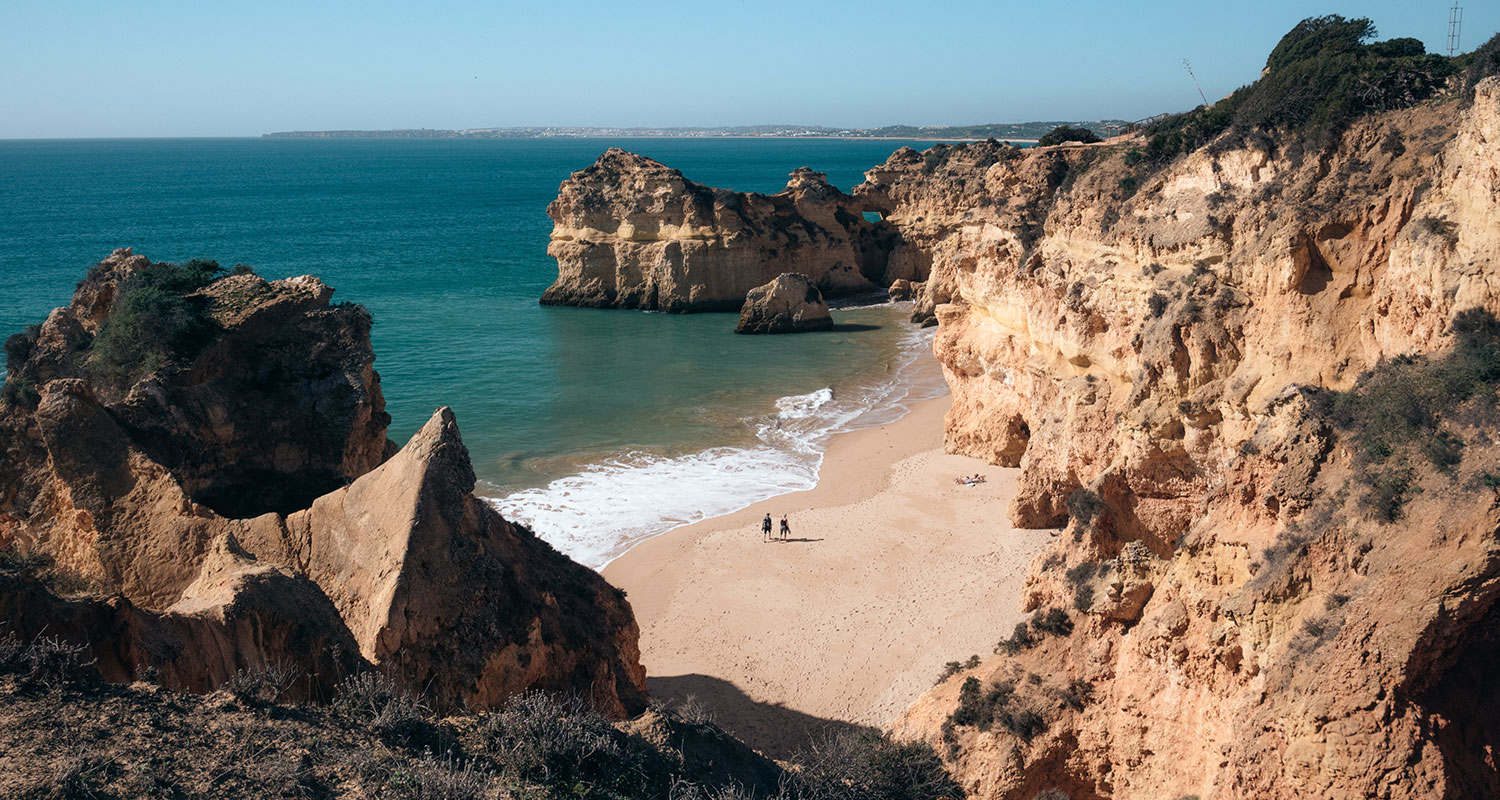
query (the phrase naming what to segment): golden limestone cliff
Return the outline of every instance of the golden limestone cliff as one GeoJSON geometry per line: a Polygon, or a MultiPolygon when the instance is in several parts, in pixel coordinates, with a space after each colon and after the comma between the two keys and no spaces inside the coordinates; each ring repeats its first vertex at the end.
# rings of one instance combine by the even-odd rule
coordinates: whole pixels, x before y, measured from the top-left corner
{"type": "Polygon", "coordinates": [[[1360,118],[1327,149],[1301,151],[1264,137],[1228,136],[1144,175],[1131,145],[1020,150],[992,143],[894,155],[857,188],[932,265],[917,304],[939,321],[935,350],[955,397],[946,427],[949,449],[1021,469],[1011,518],[1026,528],[1066,528],[1031,568],[1024,604],[1038,613],[979,666],[945,680],[905,712],[896,732],[937,745],[972,797],[1029,799],[1052,789],[1077,798],[1472,797],[1500,795],[1493,747],[1500,743],[1500,711],[1489,701],[1500,656],[1500,498],[1500,445],[1495,442],[1500,269],[1500,79],[1489,78],[1464,97],[1360,118]]]}
{"type": "Polygon", "coordinates": [[[624,716],[644,708],[645,690],[635,619],[622,593],[471,495],[475,478],[452,411],[444,407],[399,451],[390,443],[365,309],[329,302],[333,289],[309,276],[269,282],[247,272],[223,276],[200,265],[157,264],[121,249],[90,271],[67,307],[57,309],[39,326],[7,342],[6,402],[0,405],[0,585],[0,628],[27,641],[44,634],[86,644],[100,674],[118,682],[151,671],[170,687],[210,692],[238,673],[283,666],[297,672],[287,697],[328,699],[339,680],[377,667],[444,708],[490,707],[530,687],[578,693],[609,715],[624,716]],[[49,564],[50,581],[8,562],[49,564]]]}
{"type": "Polygon", "coordinates": [[[542,304],[657,310],[670,312],[739,311],[749,292],[788,272],[804,275],[828,298],[876,291],[896,280],[926,277],[913,263],[891,253],[897,238],[889,225],[864,219],[865,203],[830,186],[825,175],[804,167],[791,173],[785,191],[772,195],[716,189],[687,180],[679,171],[642,156],[611,147],[590,166],[565,180],[547,212],[554,222],[548,253],[558,262],[559,278],[541,297],[542,304]]]}

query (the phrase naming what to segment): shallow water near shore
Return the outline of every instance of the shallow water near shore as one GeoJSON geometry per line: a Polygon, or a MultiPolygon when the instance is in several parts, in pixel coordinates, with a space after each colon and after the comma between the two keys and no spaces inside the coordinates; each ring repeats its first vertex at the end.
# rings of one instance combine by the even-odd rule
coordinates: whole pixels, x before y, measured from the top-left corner
{"type": "Polygon", "coordinates": [[[124,245],[157,261],[214,258],[225,266],[247,262],[268,279],[314,273],[336,288],[335,300],[366,304],[376,320],[373,338],[395,441],[404,442],[441,404],[454,407],[479,480],[478,492],[582,562],[598,568],[642,537],[814,483],[823,445],[834,431],[888,421],[908,402],[943,390],[930,357],[930,336],[905,322],[906,310],[892,305],[836,310],[834,332],[780,337],[736,337],[734,315],[675,315],[540,307],[535,301],[557,272],[545,251],[551,224],[544,212],[562,180],[616,144],[658,159],[702,183],[742,190],[778,192],[793,168],[810,165],[847,190],[903,142],[816,140],[230,140],[0,141],[0,241],[7,255],[0,332],[7,336],[65,303],[87,267],[124,245]]]}

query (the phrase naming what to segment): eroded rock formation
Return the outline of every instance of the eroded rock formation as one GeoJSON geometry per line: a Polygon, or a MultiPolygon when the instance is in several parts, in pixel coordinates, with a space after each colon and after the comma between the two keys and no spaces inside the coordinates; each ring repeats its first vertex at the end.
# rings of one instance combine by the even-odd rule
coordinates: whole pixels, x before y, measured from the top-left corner
{"type": "Polygon", "coordinates": [[[706,187],[684,178],[680,172],[648,158],[611,147],[591,166],[574,174],[560,186],[559,196],[546,210],[554,222],[548,253],[558,261],[559,279],[542,295],[542,304],[644,309],[673,312],[738,311],[749,291],[787,272],[805,275],[829,298],[878,290],[899,278],[922,280],[926,273],[909,260],[888,258],[898,239],[889,225],[864,219],[865,202],[831,187],[824,174],[803,167],[791,173],[786,189],[774,196],[706,187]]]}
{"type": "MultiPolygon", "coordinates": [[[[942,748],[973,797],[1028,799],[1054,787],[1072,797],[1469,797],[1500,793],[1500,773],[1488,755],[1500,733],[1483,681],[1500,659],[1500,551],[1493,421],[1477,411],[1431,409],[1463,455],[1401,455],[1372,475],[1385,450],[1329,422],[1328,399],[1343,391],[1404,391],[1357,383],[1363,372],[1415,355],[1451,353],[1465,309],[1500,314],[1495,275],[1500,239],[1500,79],[1479,84],[1471,106],[1460,99],[1363,118],[1322,155],[1231,136],[1135,181],[1125,147],[1021,151],[990,143],[949,149],[939,163],[903,149],[857,187],[933,264],[918,300],[940,322],[935,346],[955,399],[946,423],[949,449],[1022,469],[1011,519],[1024,527],[1069,527],[1032,567],[1025,601],[1043,623],[1012,639],[1003,653],[942,683],[908,711],[897,730],[942,748]]],[[[1489,383],[1476,402],[1488,409],[1496,399],[1489,383]]]]}
{"type": "Polygon", "coordinates": [[[784,273],[772,281],[748,292],[735,333],[750,334],[775,334],[832,330],[833,323],[829,308],[815,285],[806,277],[795,273],[784,273]]]}
{"type": "Polygon", "coordinates": [[[472,496],[474,476],[452,412],[444,408],[398,453],[385,437],[386,416],[368,338],[369,316],[359,306],[330,306],[331,289],[310,276],[269,283],[251,274],[186,279],[187,271],[150,262],[124,249],[89,272],[69,306],[53,312],[39,329],[6,344],[11,368],[0,416],[0,549],[45,557],[81,591],[66,600],[20,575],[7,575],[0,620],[22,637],[46,631],[89,643],[105,676],[125,680],[141,669],[155,668],[169,685],[201,691],[217,687],[236,672],[285,661],[304,675],[294,694],[327,698],[334,683],[359,669],[379,667],[445,706],[487,707],[531,686],[577,692],[616,717],[641,709],[645,693],[634,619],[623,594],[472,496]],[[125,330],[136,349],[119,350],[125,330]],[[131,328],[141,316],[154,327],[131,328]]]}

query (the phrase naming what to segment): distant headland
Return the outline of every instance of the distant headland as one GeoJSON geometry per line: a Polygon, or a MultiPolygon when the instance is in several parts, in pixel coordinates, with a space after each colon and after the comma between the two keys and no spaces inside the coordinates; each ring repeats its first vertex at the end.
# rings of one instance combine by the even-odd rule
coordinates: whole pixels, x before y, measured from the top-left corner
{"type": "Polygon", "coordinates": [[[287,131],[263,134],[263,138],[338,138],[439,139],[471,138],[486,139],[576,138],[791,138],[930,140],[980,140],[992,138],[1009,141],[1033,141],[1060,125],[1068,124],[1088,128],[1102,135],[1110,127],[1125,124],[1120,120],[1094,121],[1038,121],[1018,123],[947,126],[892,125],[876,128],[838,128],[804,125],[761,125],[718,127],[580,127],[576,126],[475,128],[467,129],[426,129],[287,131]]]}

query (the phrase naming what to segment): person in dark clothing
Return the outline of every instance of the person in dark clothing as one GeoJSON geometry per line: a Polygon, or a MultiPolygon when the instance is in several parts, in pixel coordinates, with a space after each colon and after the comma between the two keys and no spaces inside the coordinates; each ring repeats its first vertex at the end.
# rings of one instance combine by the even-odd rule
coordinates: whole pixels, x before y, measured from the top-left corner
{"type": "Polygon", "coordinates": [[[783,515],[780,521],[780,537],[783,542],[787,541],[790,532],[788,520],[786,515],[783,515]]]}
{"type": "Polygon", "coordinates": [[[768,512],[764,518],[762,523],[763,541],[770,541],[772,530],[772,517],[768,512]]]}

